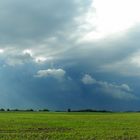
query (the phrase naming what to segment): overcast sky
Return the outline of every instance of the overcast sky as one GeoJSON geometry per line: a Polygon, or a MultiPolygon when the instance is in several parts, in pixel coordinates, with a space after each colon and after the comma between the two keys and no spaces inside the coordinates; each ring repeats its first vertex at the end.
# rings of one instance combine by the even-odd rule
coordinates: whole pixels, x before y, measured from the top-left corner
{"type": "Polygon", "coordinates": [[[9,108],[47,108],[57,110],[61,110],[69,108],[76,109],[83,109],[88,108],[114,110],[140,110],[140,93],[139,95],[140,87],[139,85],[140,81],[140,15],[139,0],[55,0],[11,0],[1,0],[0,3],[0,107],[9,108]]]}

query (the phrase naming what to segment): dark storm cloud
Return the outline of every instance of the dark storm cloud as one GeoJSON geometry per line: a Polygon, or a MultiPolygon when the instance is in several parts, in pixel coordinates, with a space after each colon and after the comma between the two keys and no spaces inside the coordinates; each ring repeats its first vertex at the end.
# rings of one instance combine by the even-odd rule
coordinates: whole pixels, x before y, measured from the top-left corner
{"type": "Polygon", "coordinates": [[[21,108],[28,107],[38,108],[41,107],[48,107],[52,109],[63,109],[72,108],[76,109],[83,108],[91,108],[117,110],[121,110],[138,109],[139,101],[139,85],[134,83],[139,83],[139,78],[129,78],[140,74],[139,61],[140,48],[139,50],[140,43],[139,39],[140,35],[140,26],[136,26],[124,32],[109,36],[102,39],[87,41],[81,39],[85,35],[85,31],[81,30],[81,26],[85,26],[86,17],[91,5],[91,0],[86,1],[82,0],[59,0],[55,1],[47,0],[42,0],[38,2],[37,0],[23,1],[14,0],[12,1],[8,0],[6,1],[2,0],[0,3],[0,48],[3,50],[0,50],[0,93],[1,97],[0,102],[0,106],[21,108]]]}
{"type": "Polygon", "coordinates": [[[140,39],[139,41],[140,33],[140,26],[136,26],[136,27],[130,29],[126,32],[122,33],[121,35],[110,37],[110,36],[100,40],[99,41],[87,42],[79,44],[76,44],[74,48],[71,48],[68,52],[64,52],[61,56],[62,57],[62,61],[64,60],[64,64],[69,65],[75,65],[79,64],[81,68],[82,64],[83,66],[83,70],[87,68],[89,72],[95,71],[108,72],[117,73],[121,73],[124,75],[130,75],[134,76],[135,75],[139,75],[139,68],[137,63],[132,61],[137,59],[138,59],[139,54],[140,50],[140,39]],[[124,72],[123,70],[124,67],[124,72]]]}
{"type": "Polygon", "coordinates": [[[12,1],[8,0],[6,1],[2,0],[0,3],[0,43],[5,43],[3,44],[10,43],[16,43],[20,41],[22,42],[27,41],[43,40],[43,39],[51,36],[55,36],[60,32],[63,30],[71,28],[74,26],[74,21],[73,23],[74,18],[81,14],[87,8],[85,8],[91,0],[86,1],[70,0],[72,1],[64,0],[53,1],[49,0],[40,0],[42,1],[32,0],[28,1],[28,0],[21,1],[15,0],[12,1]]]}

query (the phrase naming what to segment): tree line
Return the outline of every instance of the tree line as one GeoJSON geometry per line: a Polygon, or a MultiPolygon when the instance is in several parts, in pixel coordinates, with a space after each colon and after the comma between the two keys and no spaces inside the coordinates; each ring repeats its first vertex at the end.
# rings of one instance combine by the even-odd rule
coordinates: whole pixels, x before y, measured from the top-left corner
{"type": "Polygon", "coordinates": [[[23,112],[21,111],[26,112],[32,112],[36,111],[41,112],[47,112],[51,111],[47,109],[43,109],[35,110],[31,108],[32,109],[8,109],[10,108],[6,109],[2,108],[0,110],[1,112],[8,111],[6,112],[13,111],[19,111],[23,112]]]}

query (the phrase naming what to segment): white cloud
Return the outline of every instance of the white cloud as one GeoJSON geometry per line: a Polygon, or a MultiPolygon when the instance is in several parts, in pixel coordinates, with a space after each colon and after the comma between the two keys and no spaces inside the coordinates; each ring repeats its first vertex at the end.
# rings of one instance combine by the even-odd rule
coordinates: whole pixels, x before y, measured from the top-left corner
{"type": "Polygon", "coordinates": [[[38,64],[43,64],[48,61],[53,60],[53,58],[51,57],[38,56],[35,56],[34,61],[38,64]]]}
{"type": "Polygon", "coordinates": [[[106,94],[113,97],[114,98],[119,99],[123,99],[127,100],[132,99],[136,99],[136,96],[131,93],[132,91],[132,89],[126,84],[119,85],[105,82],[99,81],[96,83],[100,86],[100,90],[106,94]]]}
{"type": "Polygon", "coordinates": [[[12,66],[21,65],[26,63],[30,63],[32,60],[33,59],[31,54],[26,52],[27,53],[21,53],[17,51],[18,52],[14,51],[16,52],[10,53],[10,52],[6,54],[5,58],[6,58],[5,62],[7,63],[5,64],[12,66]]]}
{"type": "Polygon", "coordinates": [[[103,38],[109,37],[116,34],[121,33],[126,31],[140,22],[140,17],[138,13],[140,12],[139,6],[140,2],[139,0],[97,0],[93,0],[91,6],[86,14],[83,18],[84,19],[81,18],[82,25],[80,27],[84,34],[82,36],[79,40],[82,41],[91,41],[103,38]]]}
{"type": "Polygon", "coordinates": [[[85,74],[81,80],[84,84],[92,84],[96,83],[96,80],[89,75],[90,74],[85,74]]]}
{"type": "Polygon", "coordinates": [[[126,84],[122,84],[121,86],[123,90],[129,91],[129,92],[133,90],[126,84]]]}
{"type": "Polygon", "coordinates": [[[28,49],[24,50],[23,53],[24,55],[28,55],[32,57],[33,55],[33,54],[32,50],[28,49]]]}
{"type": "Polygon", "coordinates": [[[52,77],[57,79],[61,79],[65,76],[66,72],[62,69],[48,69],[46,70],[39,70],[35,76],[36,77],[41,77],[39,78],[44,77],[52,77]]]}
{"type": "Polygon", "coordinates": [[[125,100],[136,99],[136,96],[131,93],[133,90],[126,84],[119,85],[106,82],[102,81],[98,81],[89,75],[86,74],[82,79],[82,81],[85,85],[90,84],[96,84],[100,92],[112,97],[116,99],[123,99],[125,100]]]}
{"type": "Polygon", "coordinates": [[[0,49],[0,54],[4,53],[4,49],[0,49]]]}

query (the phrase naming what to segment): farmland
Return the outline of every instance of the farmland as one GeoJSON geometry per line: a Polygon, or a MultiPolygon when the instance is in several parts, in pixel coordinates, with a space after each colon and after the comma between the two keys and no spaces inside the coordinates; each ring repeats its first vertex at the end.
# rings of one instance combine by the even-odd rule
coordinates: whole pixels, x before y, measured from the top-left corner
{"type": "Polygon", "coordinates": [[[68,113],[64,113],[58,112],[59,113],[47,112],[0,112],[0,140],[140,140],[140,113],[84,113],[71,113],[73,112],[68,113]]]}

